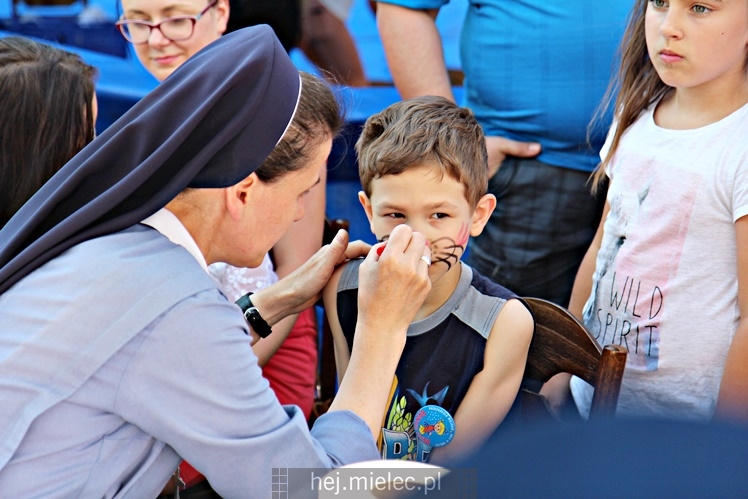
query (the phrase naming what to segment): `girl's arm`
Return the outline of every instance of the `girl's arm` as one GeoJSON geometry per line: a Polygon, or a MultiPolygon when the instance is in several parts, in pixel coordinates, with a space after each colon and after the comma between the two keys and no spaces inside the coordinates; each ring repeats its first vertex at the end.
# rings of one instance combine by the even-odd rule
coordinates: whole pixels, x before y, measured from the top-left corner
{"type": "Polygon", "coordinates": [[[740,320],[727,355],[716,408],[715,418],[737,420],[748,423],[748,216],[744,216],[735,223],[737,247],[737,264],[738,296],[740,320]]]}
{"type": "Polygon", "coordinates": [[[272,333],[266,338],[259,340],[252,344],[252,350],[257,357],[259,366],[263,367],[278,350],[282,344],[288,337],[296,321],[297,315],[293,315],[285,318],[272,326],[272,333]]]}
{"type": "Polygon", "coordinates": [[[449,465],[478,449],[491,435],[503,420],[517,396],[523,375],[534,327],[532,316],[525,306],[518,300],[509,300],[495,321],[486,344],[483,370],[473,378],[470,387],[455,416],[455,437],[447,446],[433,449],[430,462],[441,465],[449,465]]]}
{"type": "Polygon", "coordinates": [[[571,313],[581,320],[583,308],[591,293],[592,287],[592,279],[596,265],[597,255],[601,246],[604,230],[604,224],[610,209],[609,201],[606,201],[597,231],[581,263],[576,275],[568,308],[571,313]]]}
{"type": "Polygon", "coordinates": [[[322,247],[325,220],[326,168],[322,168],[320,174],[320,182],[310,190],[304,201],[304,215],[302,219],[294,223],[291,227],[273,247],[272,251],[276,272],[279,278],[283,278],[298,268],[304,263],[322,247]]]}
{"type": "MultiPolygon", "coordinates": [[[[592,288],[592,280],[596,265],[597,255],[601,246],[604,231],[603,227],[610,208],[610,204],[606,201],[597,231],[579,267],[574,283],[568,309],[574,315],[581,320],[584,306],[590,296],[592,288]]],[[[540,390],[540,394],[544,396],[555,414],[563,413],[569,402],[571,396],[569,386],[571,375],[566,373],[561,373],[552,377],[540,390]]]]}

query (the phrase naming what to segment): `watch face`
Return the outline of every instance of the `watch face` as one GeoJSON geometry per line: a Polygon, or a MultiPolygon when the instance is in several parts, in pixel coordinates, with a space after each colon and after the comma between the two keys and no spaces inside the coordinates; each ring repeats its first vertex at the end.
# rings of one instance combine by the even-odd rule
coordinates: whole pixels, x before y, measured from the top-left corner
{"type": "Polygon", "coordinates": [[[244,312],[244,316],[251,325],[255,326],[258,320],[263,320],[259,314],[258,310],[254,307],[250,307],[244,312]]]}
{"type": "Polygon", "coordinates": [[[249,307],[244,313],[245,318],[256,334],[263,338],[267,337],[272,331],[271,327],[269,325],[261,316],[258,310],[254,307],[249,307]]]}

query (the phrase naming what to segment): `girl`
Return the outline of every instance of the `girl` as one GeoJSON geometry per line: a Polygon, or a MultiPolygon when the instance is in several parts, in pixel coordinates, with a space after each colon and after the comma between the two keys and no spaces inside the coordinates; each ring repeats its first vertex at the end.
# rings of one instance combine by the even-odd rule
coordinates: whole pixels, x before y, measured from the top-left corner
{"type": "MultiPolygon", "coordinates": [[[[584,320],[601,344],[614,343],[628,347],[629,355],[617,414],[707,420],[717,411],[725,415],[745,414],[748,403],[748,366],[739,360],[748,353],[748,163],[748,79],[745,72],[748,53],[748,2],[744,0],[711,0],[695,3],[691,0],[637,0],[624,38],[614,125],[601,152],[602,162],[594,177],[598,184],[607,176],[610,183],[602,222],[578,272],[569,308],[584,320]]],[[[570,387],[580,412],[588,412],[592,390],[576,377],[570,387]]]]}

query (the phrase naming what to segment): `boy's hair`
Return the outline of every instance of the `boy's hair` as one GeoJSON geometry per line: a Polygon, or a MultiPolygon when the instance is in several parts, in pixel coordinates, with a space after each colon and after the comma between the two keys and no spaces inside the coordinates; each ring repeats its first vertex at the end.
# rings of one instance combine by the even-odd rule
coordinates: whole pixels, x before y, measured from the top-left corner
{"type": "Polygon", "coordinates": [[[484,133],[470,109],[460,107],[448,99],[434,96],[424,96],[396,103],[367,119],[355,147],[358,157],[360,178],[363,189],[367,196],[371,196],[371,180],[386,175],[397,175],[414,166],[420,166],[425,162],[432,162],[439,166],[441,175],[447,175],[465,185],[465,196],[471,208],[475,208],[479,200],[487,192],[488,176],[487,156],[484,133]]]}

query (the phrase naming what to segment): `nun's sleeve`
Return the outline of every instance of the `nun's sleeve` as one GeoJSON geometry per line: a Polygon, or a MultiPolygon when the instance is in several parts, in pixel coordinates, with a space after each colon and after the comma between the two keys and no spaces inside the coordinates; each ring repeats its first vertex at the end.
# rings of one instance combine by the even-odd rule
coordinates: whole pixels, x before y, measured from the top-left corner
{"type": "Polygon", "coordinates": [[[224,497],[268,497],[272,487],[273,469],[328,468],[379,457],[371,432],[362,419],[349,411],[336,411],[319,419],[311,433],[301,410],[295,406],[281,406],[262,374],[251,348],[241,313],[216,290],[199,293],[179,303],[153,324],[137,352],[130,361],[119,388],[115,411],[147,433],[173,447],[178,454],[206,476],[214,489],[224,497]],[[186,372],[190,372],[189,380],[181,377],[186,372]]]}

